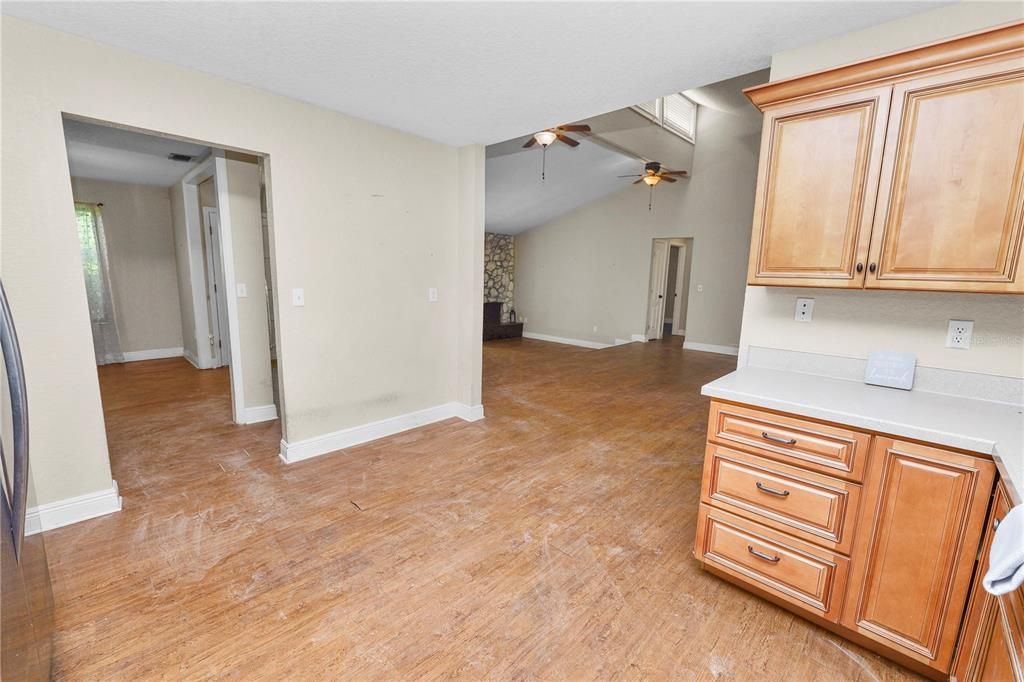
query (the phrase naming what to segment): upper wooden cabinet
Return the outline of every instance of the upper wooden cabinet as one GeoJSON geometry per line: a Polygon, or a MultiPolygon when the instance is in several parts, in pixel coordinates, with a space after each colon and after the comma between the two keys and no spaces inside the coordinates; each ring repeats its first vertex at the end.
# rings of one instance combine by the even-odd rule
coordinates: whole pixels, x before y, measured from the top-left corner
{"type": "Polygon", "coordinates": [[[750,283],[811,286],[862,287],[869,242],[891,87],[887,86],[773,108],[766,111],[763,129],[749,275],[750,283]]]}
{"type": "Polygon", "coordinates": [[[748,277],[749,284],[798,286],[1024,293],[1024,92],[1024,22],[811,75],[748,89],[747,94],[765,112],[748,277]]]}

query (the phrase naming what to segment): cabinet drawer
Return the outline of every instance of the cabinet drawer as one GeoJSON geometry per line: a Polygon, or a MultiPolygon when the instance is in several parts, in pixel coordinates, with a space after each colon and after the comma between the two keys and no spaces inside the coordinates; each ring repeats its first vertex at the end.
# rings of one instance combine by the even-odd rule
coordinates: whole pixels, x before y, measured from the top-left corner
{"type": "Polygon", "coordinates": [[[870,434],[749,408],[712,401],[708,429],[708,439],[717,443],[751,449],[757,454],[820,472],[859,482],[863,477],[870,440],[870,434]]]}
{"type": "Polygon", "coordinates": [[[849,519],[855,519],[862,490],[858,484],[814,473],[754,455],[709,443],[706,452],[702,497],[705,502],[842,553],[848,554],[852,543],[853,526],[849,519]]]}
{"type": "Polygon", "coordinates": [[[706,504],[700,504],[695,552],[702,562],[828,620],[837,621],[848,569],[848,559],[706,504]]]}

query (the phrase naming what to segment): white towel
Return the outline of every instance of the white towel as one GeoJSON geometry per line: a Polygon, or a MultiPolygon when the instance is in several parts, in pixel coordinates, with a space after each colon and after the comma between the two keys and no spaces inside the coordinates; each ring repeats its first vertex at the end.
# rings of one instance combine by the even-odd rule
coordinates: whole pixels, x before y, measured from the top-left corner
{"type": "Polygon", "coordinates": [[[983,585],[986,591],[997,596],[1013,591],[1024,583],[1024,504],[1012,508],[997,527],[989,555],[989,569],[983,579],[983,585]]]}

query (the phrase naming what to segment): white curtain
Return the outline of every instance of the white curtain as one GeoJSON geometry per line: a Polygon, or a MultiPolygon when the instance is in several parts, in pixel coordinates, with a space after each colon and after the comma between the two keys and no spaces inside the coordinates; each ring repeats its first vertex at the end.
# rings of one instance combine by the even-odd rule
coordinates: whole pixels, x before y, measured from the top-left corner
{"type": "Polygon", "coordinates": [[[75,208],[85,283],[92,327],[92,333],[97,365],[125,362],[121,349],[111,290],[107,252],[100,205],[81,203],[76,203],[75,208]]]}

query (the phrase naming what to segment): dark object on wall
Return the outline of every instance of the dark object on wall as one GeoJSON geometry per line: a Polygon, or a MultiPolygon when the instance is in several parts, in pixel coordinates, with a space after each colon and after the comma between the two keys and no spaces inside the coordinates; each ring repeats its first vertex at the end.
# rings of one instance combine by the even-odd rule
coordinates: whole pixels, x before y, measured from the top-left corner
{"type": "Polygon", "coordinates": [[[501,323],[501,316],[502,302],[497,301],[493,302],[485,302],[483,314],[483,340],[485,341],[497,339],[518,338],[522,336],[523,324],[514,322],[506,323],[501,323]]]}
{"type": "Polygon", "coordinates": [[[517,322],[517,317],[514,308],[510,310],[509,320],[512,324],[517,322]]]}

